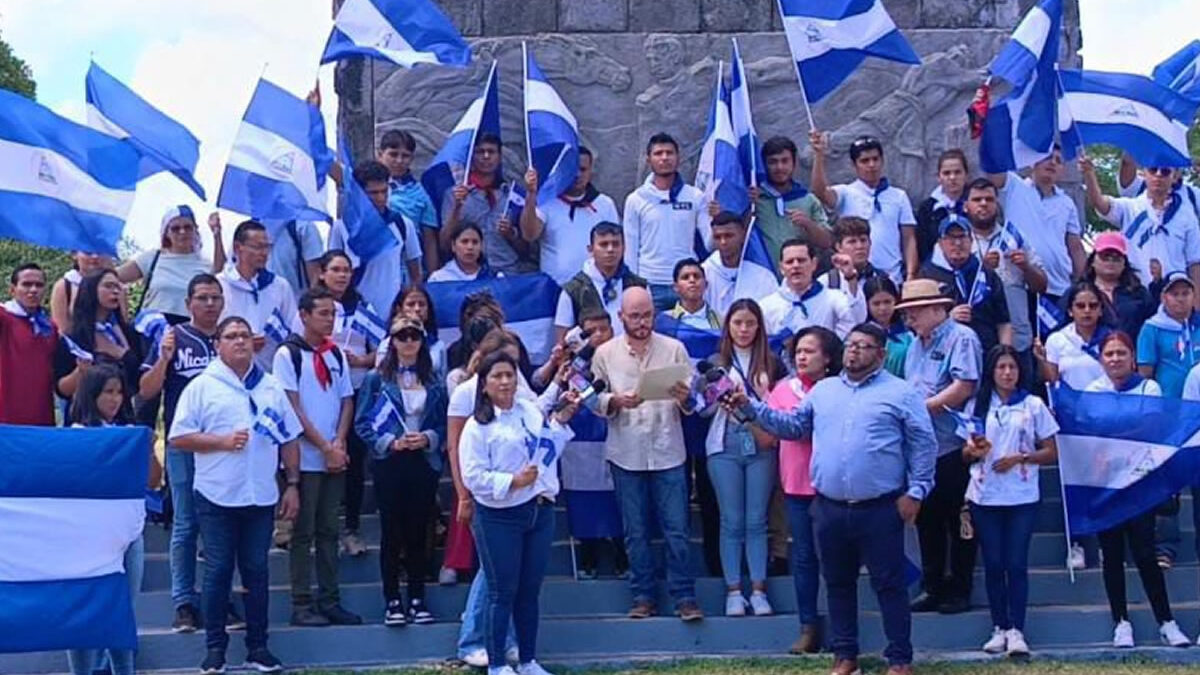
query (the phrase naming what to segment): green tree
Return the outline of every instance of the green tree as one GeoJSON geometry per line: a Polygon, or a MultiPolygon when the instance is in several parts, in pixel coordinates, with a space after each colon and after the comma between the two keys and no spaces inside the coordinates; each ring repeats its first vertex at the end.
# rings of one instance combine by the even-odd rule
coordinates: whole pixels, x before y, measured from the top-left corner
{"type": "Polygon", "coordinates": [[[32,99],[36,98],[36,84],[33,79],[31,70],[25,62],[14,55],[9,45],[0,36],[0,89],[5,89],[13,91],[32,99]]]}

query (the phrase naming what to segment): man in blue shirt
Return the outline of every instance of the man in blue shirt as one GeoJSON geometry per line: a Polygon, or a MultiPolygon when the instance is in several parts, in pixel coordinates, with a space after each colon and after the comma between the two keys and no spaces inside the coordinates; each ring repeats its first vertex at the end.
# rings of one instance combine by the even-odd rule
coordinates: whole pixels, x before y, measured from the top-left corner
{"type": "Polygon", "coordinates": [[[882,615],[887,644],[883,654],[889,663],[888,675],[912,673],[911,617],[905,583],[904,523],[913,523],[933,485],[937,441],[923,397],[910,385],[882,369],[887,335],[873,324],[859,324],[846,337],[842,374],[819,381],[796,409],[790,412],[774,411],[761,402],[750,402],[741,390],[730,397],[730,407],[782,439],[812,439],[811,477],[817,494],[812,509],[830,615],[830,644],[835,656],[834,674],[847,675],[858,671],[857,584],[860,566],[866,564],[882,615]]]}

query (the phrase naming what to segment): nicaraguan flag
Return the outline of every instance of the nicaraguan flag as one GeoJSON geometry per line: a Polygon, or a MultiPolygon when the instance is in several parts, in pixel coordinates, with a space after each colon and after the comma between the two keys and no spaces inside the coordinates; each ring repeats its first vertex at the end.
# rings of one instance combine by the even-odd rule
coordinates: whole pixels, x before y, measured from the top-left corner
{"type": "Polygon", "coordinates": [[[607,436],[607,420],[582,406],[568,424],[576,436],[565,445],[560,463],[562,487],[565,499],[569,533],[576,538],[602,538],[623,536],[622,522],[610,470],[605,459],[604,447],[607,436]]]}
{"type": "Polygon", "coordinates": [[[351,320],[351,329],[363,335],[371,343],[377,345],[383,343],[388,337],[388,332],[384,320],[360,302],[351,320]]]}
{"type": "MultiPolygon", "coordinates": [[[[517,227],[520,221],[521,214],[524,209],[526,202],[526,192],[524,186],[514,181],[510,186],[506,196],[505,215],[515,228],[517,227]]],[[[539,191],[539,202],[541,193],[539,191]]]]}
{"type": "Polygon", "coordinates": [[[980,142],[981,164],[986,172],[995,173],[1018,170],[1039,161],[1052,152],[1057,124],[1058,96],[1056,65],[1061,35],[1062,0],[1043,0],[1040,4],[1030,9],[1012,35],[1010,40],[989,66],[991,74],[1012,83],[1012,90],[989,110],[983,124],[983,135],[980,142]]]}
{"type": "Polygon", "coordinates": [[[402,418],[390,397],[381,391],[375,403],[370,412],[370,417],[372,428],[378,436],[388,433],[399,435],[407,432],[402,418]]]}
{"type": "Polygon", "coordinates": [[[63,118],[42,105],[10,91],[0,89],[0,237],[70,251],[84,251],[117,257],[117,245],[134,198],[140,156],[132,144],[63,118]]]}
{"type": "MultiPolygon", "coordinates": [[[[717,352],[721,334],[720,329],[704,330],[685,323],[662,312],[655,317],[654,331],[679,340],[683,345],[693,363],[710,357],[717,352]]],[[[785,331],[778,334],[768,336],[768,346],[775,353],[779,353],[783,349],[784,343],[791,335],[791,331],[785,331]]]]}
{"type": "Polygon", "coordinates": [[[280,343],[284,342],[292,333],[287,321],[283,317],[279,310],[275,308],[264,324],[263,328],[264,334],[272,338],[275,342],[280,343]]]}
{"type": "Polygon", "coordinates": [[[816,103],[834,90],[869,56],[905,63],[920,64],[920,58],[897,28],[880,0],[778,0],[786,37],[792,57],[797,63],[803,83],[803,88],[809,103],[816,103]]]}
{"type": "Polygon", "coordinates": [[[1043,294],[1037,294],[1037,316],[1040,338],[1044,341],[1047,336],[1056,331],[1068,322],[1068,318],[1055,302],[1043,294]]]}
{"type": "Polygon", "coordinates": [[[943,406],[944,411],[950,415],[955,423],[955,435],[964,440],[969,440],[974,436],[981,436],[985,435],[985,421],[978,417],[969,414],[964,411],[956,410],[947,406],[943,406]]]}
{"type": "Polygon", "coordinates": [[[270,407],[264,407],[260,412],[253,425],[253,431],[270,438],[277,444],[281,445],[297,437],[299,433],[289,433],[284,416],[270,407]]]}
{"type": "Polygon", "coordinates": [[[353,175],[354,164],[351,156],[348,142],[343,136],[339,141],[340,158],[343,166],[342,221],[346,235],[346,244],[359,260],[360,267],[381,254],[397,246],[398,242],[389,225],[353,175]]]}
{"type": "Polygon", "coordinates": [[[162,312],[147,309],[139,312],[133,322],[133,328],[151,342],[156,350],[169,326],[167,319],[162,312]]]}
{"type": "Polygon", "coordinates": [[[776,266],[772,260],[763,235],[755,219],[749,225],[734,287],[733,300],[748,298],[758,301],[775,291],[778,286],[778,278],[776,274],[776,266]]]}
{"type": "Polygon", "coordinates": [[[1158,65],[1153,71],[1153,80],[1167,86],[1192,101],[1200,102],[1200,40],[1194,40],[1158,65]]]}
{"type": "Polygon", "coordinates": [[[573,186],[578,172],[579,144],[578,126],[574,116],[539,68],[531,51],[524,45],[525,59],[524,101],[530,158],[539,175],[538,204],[555,200],[573,186]]]}
{"type": "Polygon", "coordinates": [[[116,138],[127,139],[140,152],[139,179],[164,171],[171,173],[191,189],[202,200],[206,200],[206,194],[194,175],[199,156],[199,141],[182,125],[158,110],[92,61],[86,77],[86,95],[88,126],[116,138]]]}
{"type": "Polygon", "coordinates": [[[704,204],[716,199],[722,210],[742,215],[749,207],[749,197],[739,156],[738,143],[730,119],[729,94],[725,87],[723,79],[723,66],[719,64],[710,112],[708,127],[698,163],[695,184],[704,194],[704,204]]]}
{"type": "Polygon", "coordinates": [[[1192,167],[1187,140],[1189,127],[1194,121],[1199,101],[1190,100],[1171,88],[1141,75],[1080,70],[1064,70],[1060,73],[1064,94],[1059,112],[1064,156],[1075,157],[1079,138],[1086,144],[1108,144],[1116,146],[1130,154],[1142,167],[1192,167]]]}
{"type": "Polygon", "coordinates": [[[260,79],[242,121],[225,170],[217,202],[218,206],[259,219],[296,220],[330,220],[324,189],[326,176],[333,162],[333,155],[326,143],[324,122],[317,108],[265,79],[260,79]]]}
{"type": "Polygon", "coordinates": [[[402,67],[410,67],[419,63],[465,66],[471,62],[470,50],[459,31],[432,0],[345,0],[335,16],[334,25],[321,59],[322,64],[356,55],[388,61],[402,67]]]}
{"type": "Polygon", "coordinates": [[[149,430],[143,427],[71,429],[3,425],[0,434],[0,560],[0,652],[24,652],[83,648],[136,649],[137,639],[133,606],[123,561],[126,548],[142,536],[145,514],[145,497],[151,441],[149,430]]]}
{"type": "Polygon", "coordinates": [[[501,132],[500,121],[497,63],[493,61],[485,86],[479,97],[473,101],[446,139],[442,147],[422,176],[421,182],[432,201],[440,221],[442,200],[446,191],[455,185],[464,183],[470,166],[476,136],[480,132],[489,132],[499,137],[501,132]]]}
{"type": "Polygon", "coordinates": [[[467,295],[485,290],[490,292],[504,310],[506,318],[505,327],[519,335],[533,363],[545,363],[555,342],[553,320],[560,289],[552,278],[542,273],[532,274],[492,278],[484,280],[434,282],[426,285],[434,306],[448,308],[438,315],[438,338],[448,344],[459,338],[461,328],[458,323],[458,310],[467,295]]]}
{"type": "Polygon", "coordinates": [[[730,98],[730,118],[733,132],[737,139],[738,152],[743,171],[743,183],[752,186],[757,185],[757,175],[766,171],[760,166],[760,142],[753,123],[750,99],[744,65],[736,38],[732,38],[732,52],[730,98]]]}
{"type": "Polygon", "coordinates": [[[1157,507],[1183,488],[1197,483],[1200,478],[1200,403],[1175,399],[1106,393],[1080,392],[1060,385],[1053,393],[1054,412],[1060,427],[1057,445],[1071,535],[1092,534],[1115,526],[1157,507]]]}

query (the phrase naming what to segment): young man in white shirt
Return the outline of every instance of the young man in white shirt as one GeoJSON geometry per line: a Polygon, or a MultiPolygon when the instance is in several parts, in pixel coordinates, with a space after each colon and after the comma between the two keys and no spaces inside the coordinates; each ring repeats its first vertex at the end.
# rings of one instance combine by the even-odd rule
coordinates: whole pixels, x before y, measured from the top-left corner
{"type": "Polygon", "coordinates": [[[362,618],[341,607],[337,576],[338,558],[339,509],[344,495],[348,463],[347,440],[353,418],[354,392],[350,366],[345,354],[331,341],[336,314],[335,300],[327,289],[317,288],[306,291],[299,300],[299,317],[304,333],[291,335],[275,354],[273,372],[283,387],[303,430],[300,440],[300,512],[289,547],[289,557],[293,611],[291,623],[298,626],[358,625],[362,618]],[[310,583],[312,561],[309,551],[315,541],[318,593],[314,607],[310,583]]]}
{"type": "Polygon", "coordinates": [[[657,313],[674,307],[677,298],[672,287],[671,271],[678,260],[694,256],[697,234],[707,248],[711,239],[709,215],[701,206],[703,194],[699,189],[685,183],[678,171],[679,145],[669,134],[657,133],[650,138],[646,150],[651,172],[643,184],[628,196],[625,202],[623,223],[626,239],[625,262],[631,272],[647,279],[657,313]]]}
{"type": "Polygon", "coordinates": [[[397,292],[411,283],[419,284],[422,280],[420,265],[422,255],[419,229],[404,215],[388,208],[389,186],[389,171],[383,164],[375,161],[364,161],[354,168],[354,177],[381,215],[397,244],[363,262],[362,253],[352,250],[344,224],[340,219],[330,230],[329,250],[346,250],[354,267],[363,270],[355,288],[374,308],[389,308],[397,292]]]}
{"type": "Polygon", "coordinates": [[[531,167],[525,175],[526,205],[521,214],[520,225],[521,234],[526,242],[539,244],[541,271],[552,277],[558,285],[563,285],[577,273],[586,260],[590,234],[593,228],[601,222],[621,222],[615,204],[609,196],[599,192],[591,183],[594,158],[589,148],[580,146],[576,181],[567,191],[543,205],[538,205],[539,179],[536,169],[531,167]]]}
{"type": "Polygon", "coordinates": [[[296,312],[295,296],[288,282],[266,269],[271,247],[265,227],[257,221],[247,220],[238,225],[233,236],[234,265],[223,270],[218,276],[224,298],[224,308],[220,318],[240,317],[249,324],[254,336],[253,345],[256,363],[268,372],[272,369],[274,351],[290,331],[288,327],[296,312]]]}
{"type": "Polygon", "coordinates": [[[770,270],[759,265],[741,265],[747,234],[747,227],[738,215],[728,212],[719,212],[713,219],[711,226],[713,245],[716,250],[703,262],[704,275],[707,281],[707,290],[705,298],[709,305],[723,319],[729,308],[739,297],[758,299],[773,292],[779,282],[770,270]]]}
{"type": "Polygon", "coordinates": [[[849,302],[845,294],[839,291],[830,291],[814,278],[817,263],[815,246],[804,239],[794,238],[784,242],[781,251],[780,268],[783,274],[783,280],[775,292],[759,300],[768,334],[774,335],[785,330],[795,333],[802,328],[813,325],[822,326],[835,332],[843,340],[856,324],[849,302]]]}
{"type": "Polygon", "coordinates": [[[557,305],[554,322],[557,342],[561,343],[565,334],[577,323],[577,319],[587,308],[602,307],[611,317],[615,331],[620,334],[620,324],[618,318],[621,297],[625,289],[636,286],[646,288],[646,280],[630,271],[624,260],[625,249],[623,228],[614,222],[600,222],[592,228],[587,249],[590,256],[583,264],[582,269],[563,285],[557,305]]]}
{"type": "Polygon", "coordinates": [[[835,252],[831,259],[832,268],[817,280],[829,291],[840,291],[846,295],[856,324],[864,322],[868,319],[868,307],[863,291],[863,286],[867,280],[883,274],[869,262],[871,246],[869,222],[860,218],[844,217],[836,221],[833,228],[834,248],[835,252]]]}
{"type": "MultiPolygon", "coordinates": [[[[277,503],[279,518],[294,520],[299,512],[300,459],[298,442],[301,426],[280,383],[255,363],[254,334],[247,320],[234,316],[220,321],[216,331],[218,356],[182,392],[168,436],[169,443],[177,450],[196,453],[193,484],[197,517],[205,549],[206,568],[202,594],[202,612],[205,617],[226,617],[235,563],[245,589],[247,665],[265,673],[282,671],[282,663],[267,649],[269,586],[268,556],[277,503]],[[287,488],[280,494],[276,476],[282,459],[287,488]]],[[[201,675],[217,675],[225,671],[225,654],[229,640],[223,620],[207,620],[206,625],[207,654],[201,666],[201,675]]]]}
{"type": "Polygon", "coordinates": [[[813,151],[811,188],[826,208],[835,212],[836,217],[853,216],[870,221],[872,243],[871,262],[875,267],[886,273],[898,284],[906,278],[915,277],[919,264],[916,231],[916,221],[908,195],[902,189],[891,186],[884,174],[884,159],[882,143],[879,139],[868,136],[859,137],[852,142],[848,152],[858,178],[851,184],[830,186],[825,175],[824,159],[828,148],[828,140],[822,131],[814,130],[809,133],[813,151]]]}
{"type": "Polygon", "coordinates": [[[667,317],[678,320],[680,324],[707,331],[721,329],[723,318],[707,300],[709,293],[704,267],[695,258],[685,258],[676,264],[673,271],[674,289],[679,299],[673,308],[663,313],[667,317]]]}

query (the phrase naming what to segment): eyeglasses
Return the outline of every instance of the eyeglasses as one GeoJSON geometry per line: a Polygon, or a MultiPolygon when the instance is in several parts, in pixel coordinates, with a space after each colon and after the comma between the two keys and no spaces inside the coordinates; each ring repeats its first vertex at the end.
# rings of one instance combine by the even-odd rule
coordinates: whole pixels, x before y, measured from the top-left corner
{"type": "Polygon", "coordinates": [[[1101,260],[1108,262],[1116,262],[1123,261],[1126,257],[1122,254],[1115,251],[1104,251],[1098,253],[1097,257],[1101,260]]]}
{"type": "Polygon", "coordinates": [[[238,332],[234,333],[226,333],[220,336],[220,339],[232,342],[252,340],[253,336],[247,332],[238,332]]]}
{"type": "Polygon", "coordinates": [[[403,331],[399,331],[390,335],[395,340],[402,342],[421,341],[422,337],[418,331],[405,330],[403,331]]]}
{"type": "Polygon", "coordinates": [[[869,351],[880,348],[877,344],[870,342],[857,341],[845,343],[844,350],[848,352],[853,351],[869,351]]]}
{"type": "Polygon", "coordinates": [[[1173,174],[1174,169],[1170,167],[1154,167],[1152,168],[1146,168],[1145,170],[1147,174],[1162,177],[1168,177],[1173,174]]]}
{"type": "Polygon", "coordinates": [[[193,225],[188,224],[184,225],[179,225],[167,227],[169,232],[175,234],[183,234],[192,232],[196,231],[196,227],[193,225]]]}

